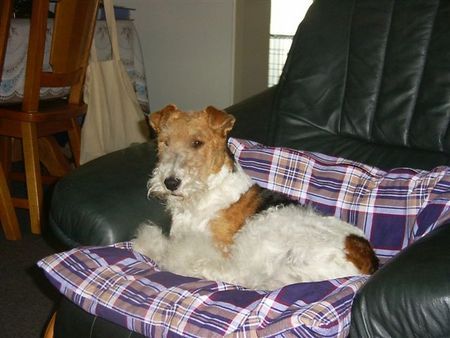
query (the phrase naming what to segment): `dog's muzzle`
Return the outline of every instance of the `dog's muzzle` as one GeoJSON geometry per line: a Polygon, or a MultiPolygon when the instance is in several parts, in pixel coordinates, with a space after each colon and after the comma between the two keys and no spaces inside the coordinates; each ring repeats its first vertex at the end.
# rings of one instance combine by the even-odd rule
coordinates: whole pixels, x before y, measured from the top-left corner
{"type": "Polygon", "coordinates": [[[164,180],[164,184],[167,189],[173,192],[180,186],[181,182],[181,180],[175,177],[171,176],[164,180]]]}

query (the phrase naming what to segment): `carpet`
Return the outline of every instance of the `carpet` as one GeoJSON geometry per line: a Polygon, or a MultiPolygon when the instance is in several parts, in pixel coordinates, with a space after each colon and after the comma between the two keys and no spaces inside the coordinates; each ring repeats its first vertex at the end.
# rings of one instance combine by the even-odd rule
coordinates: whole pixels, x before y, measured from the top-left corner
{"type": "MultiPolygon", "coordinates": [[[[48,232],[43,224],[43,235],[39,236],[31,234],[29,223],[28,211],[16,209],[22,233],[22,239],[17,241],[10,241],[6,240],[0,228],[0,337],[5,338],[33,338],[41,337],[53,311],[61,296],[47,280],[42,272],[35,264],[38,260],[53,253],[64,250],[58,244],[49,231],[48,232]]],[[[49,190],[45,196],[48,197],[49,190]]]]}

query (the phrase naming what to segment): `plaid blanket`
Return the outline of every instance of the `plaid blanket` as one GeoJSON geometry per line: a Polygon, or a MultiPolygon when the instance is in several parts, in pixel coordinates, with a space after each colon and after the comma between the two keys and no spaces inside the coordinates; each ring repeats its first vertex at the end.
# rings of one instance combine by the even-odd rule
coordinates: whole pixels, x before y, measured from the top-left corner
{"type": "MultiPolygon", "coordinates": [[[[318,282],[293,284],[270,292],[245,289],[239,286],[176,275],[166,271],[160,271],[152,260],[133,251],[130,242],[104,247],[80,248],[47,257],[38,263],[54,286],[67,297],[87,311],[150,337],[212,337],[216,336],[257,337],[346,337],[349,330],[351,305],[356,292],[367,279],[366,275],[318,282]]],[[[387,260],[418,238],[429,232],[449,219],[450,193],[450,168],[441,167],[428,171],[399,168],[387,172],[361,164],[321,154],[265,146],[249,141],[229,139],[229,147],[245,171],[260,185],[287,194],[303,204],[313,204],[321,213],[334,215],[363,229],[382,260],[387,260]]]]}
{"type": "Polygon", "coordinates": [[[261,186],[286,194],[302,204],[312,205],[321,213],[337,217],[362,229],[374,248],[377,255],[383,264],[415,240],[425,235],[450,218],[450,168],[445,166],[438,167],[430,171],[419,170],[407,168],[398,168],[386,171],[359,163],[322,154],[277,147],[269,147],[250,141],[230,138],[228,144],[231,151],[246,173],[261,186]]]}
{"type": "Polygon", "coordinates": [[[224,336],[243,337],[346,337],[349,330],[351,304],[357,290],[367,280],[366,276],[352,277],[320,282],[295,284],[269,292],[250,290],[230,284],[181,276],[164,271],[160,271],[152,260],[133,251],[129,242],[125,242],[106,247],[80,248],[50,256],[38,262],[52,284],[62,293],[85,310],[149,337],[220,337],[224,336]]]}

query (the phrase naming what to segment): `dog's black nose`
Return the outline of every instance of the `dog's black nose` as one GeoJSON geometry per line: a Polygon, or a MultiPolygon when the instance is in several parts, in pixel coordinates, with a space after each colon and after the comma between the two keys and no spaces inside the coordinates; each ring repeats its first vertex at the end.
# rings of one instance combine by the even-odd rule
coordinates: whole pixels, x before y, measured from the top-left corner
{"type": "Polygon", "coordinates": [[[171,176],[172,177],[169,177],[164,180],[164,184],[168,190],[173,191],[174,191],[180,186],[181,180],[175,177],[171,176]]]}

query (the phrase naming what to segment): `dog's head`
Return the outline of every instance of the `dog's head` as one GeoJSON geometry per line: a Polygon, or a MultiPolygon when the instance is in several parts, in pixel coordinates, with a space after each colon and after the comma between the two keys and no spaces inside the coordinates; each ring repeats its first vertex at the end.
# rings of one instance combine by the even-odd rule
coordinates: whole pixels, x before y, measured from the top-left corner
{"type": "Polygon", "coordinates": [[[217,173],[225,166],[232,168],[233,163],[226,145],[227,135],[234,125],[235,119],[232,115],[211,106],[202,111],[190,112],[182,112],[174,105],[169,105],[159,111],[150,114],[150,124],[157,134],[158,162],[149,182],[149,193],[164,198],[174,197],[179,198],[189,197],[194,193],[208,187],[208,178],[217,173]]]}

